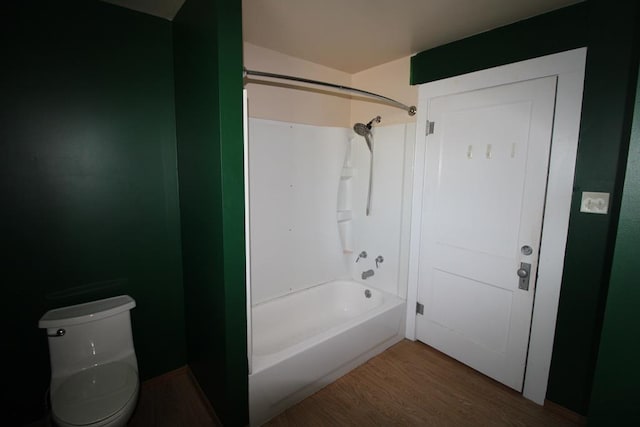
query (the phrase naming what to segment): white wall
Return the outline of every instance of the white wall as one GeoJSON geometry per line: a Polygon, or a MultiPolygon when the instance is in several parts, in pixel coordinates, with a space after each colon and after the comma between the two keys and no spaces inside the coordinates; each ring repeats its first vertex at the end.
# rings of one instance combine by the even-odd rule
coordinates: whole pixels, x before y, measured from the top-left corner
{"type": "Polygon", "coordinates": [[[315,126],[255,119],[249,119],[249,169],[252,305],[287,293],[346,276],[348,272],[336,220],[337,197],[341,171],[348,142],[349,130],[345,128],[315,126]]]}
{"type": "Polygon", "coordinates": [[[351,160],[355,173],[352,190],[353,204],[353,253],[350,257],[350,272],[353,279],[373,286],[379,289],[404,297],[406,293],[406,280],[407,258],[401,258],[408,248],[408,236],[407,232],[409,223],[406,213],[410,212],[410,187],[412,182],[411,163],[413,152],[415,126],[411,124],[398,124],[390,126],[375,127],[373,131],[374,152],[372,198],[370,215],[366,217],[366,206],[369,174],[370,154],[363,137],[352,134],[351,160]],[[370,269],[374,270],[374,276],[362,281],[362,272],[370,269]],[[354,262],[362,250],[367,251],[367,258],[354,262]],[[375,260],[380,254],[385,260],[377,267],[375,260]]]}
{"type": "Polygon", "coordinates": [[[368,186],[370,155],[363,137],[346,128],[305,125],[249,118],[249,173],[252,305],[292,292],[332,280],[348,277],[400,296],[406,296],[406,257],[401,256],[408,241],[408,221],[406,217],[411,208],[405,204],[410,200],[411,170],[407,167],[413,151],[414,124],[374,128],[374,152],[372,206],[370,216],[365,215],[368,186]],[[346,158],[353,171],[347,192],[341,177],[346,158]],[[351,211],[351,220],[338,224],[337,211],[346,207],[351,211]],[[340,234],[340,226],[350,228],[351,239],[346,248],[340,234]],[[374,276],[366,280],[361,279],[362,271],[374,269],[374,276]],[[356,263],[356,259],[361,250],[367,251],[368,257],[356,263]],[[381,254],[385,260],[376,269],[375,258],[381,254]]]}

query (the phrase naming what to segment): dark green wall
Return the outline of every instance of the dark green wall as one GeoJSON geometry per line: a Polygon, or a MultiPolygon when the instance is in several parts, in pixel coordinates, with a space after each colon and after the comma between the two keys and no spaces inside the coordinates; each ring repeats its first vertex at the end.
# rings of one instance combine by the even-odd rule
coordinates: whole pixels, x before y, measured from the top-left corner
{"type": "Polygon", "coordinates": [[[611,267],[612,250],[615,237],[625,161],[628,148],[632,109],[637,73],[637,44],[635,34],[639,3],[635,1],[590,1],[588,21],[588,50],[580,132],[569,230],[548,394],[550,399],[583,414],[587,412],[601,328],[602,315],[611,267]],[[581,191],[599,191],[612,193],[610,212],[607,216],[579,213],[581,191]]]}
{"type": "Polygon", "coordinates": [[[637,72],[637,58],[635,34],[638,12],[638,1],[619,1],[592,0],[420,53],[412,58],[412,84],[422,83],[582,46],[588,47],[581,125],[572,205],[552,363],[547,398],[584,415],[587,411],[594,367],[600,332],[602,311],[608,283],[621,189],[621,176],[627,151],[630,123],[630,114],[637,72]],[[611,214],[604,216],[579,213],[581,191],[603,191],[612,193],[611,214]]]}
{"type": "Polygon", "coordinates": [[[45,333],[36,326],[41,315],[50,308],[126,293],[136,299],[138,306],[132,312],[133,331],[142,380],[186,364],[177,182],[171,23],[97,1],[69,0],[4,2],[1,7],[0,126],[0,233],[2,245],[1,267],[3,346],[4,369],[2,403],[3,425],[19,425],[43,415],[44,396],[49,380],[48,348],[45,333]]]}
{"type": "Polygon", "coordinates": [[[588,8],[582,3],[486,32],[422,52],[411,58],[411,84],[419,84],[520,61],[585,46],[587,37],[586,25],[588,8]]]}
{"type": "Polygon", "coordinates": [[[640,289],[637,278],[638,246],[640,242],[640,91],[637,90],[633,126],[614,255],[601,339],[589,412],[589,425],[610,426],[640,425],[640,395],[637,390],[640,379],[640,371],[634,368],[637,364],[637,356],[640,352],[640,323],[637,317],[638,307],[640,307],[640,289]]]}
{"type": "Polygon", "coordinates": [[[244,425],[248,423],[248,394],[245,297],[243,152],[242,117],[242,41],[240,0],[187,0],[174,21],[174,41],[176,108],[184,280],[186,310],[188,362],[202,388],[225,425],[244,425]]]}

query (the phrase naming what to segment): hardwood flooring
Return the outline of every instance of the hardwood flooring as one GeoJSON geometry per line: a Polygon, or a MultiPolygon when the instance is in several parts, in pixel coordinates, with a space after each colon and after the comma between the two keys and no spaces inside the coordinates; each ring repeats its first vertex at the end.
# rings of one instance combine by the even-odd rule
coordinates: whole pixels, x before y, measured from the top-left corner
{"type": "Polygon", "coordinates": [[[541,407],[525,399],[518,393],[504,386],[422,343],[404,340],[303,401],[292,407],[265,425],[271,427],[306,426],[522,426],[575,426],[584,424],[584,419],[563,409],[541,407]]]}
{"type": "MultiPolygon", "coordinates": [[[[422,343],[404,340],[276,417],[265,425],[269,427],[380,426],[435,426],[439,427],[494,426],[568,427],[584,425],[586,419],[553,404],[541,407],[525,399],[518,393],[500,384],[422,343]]],[[[185,367],[142,383],[137,407],[127,427],[216,427],[221,425],[193,379],[188,368],[185,367]]],[[[31,426],[51,426],[49,420],[31,426]]]]}
{"type": "Polygon", "coordinates": [[[145,382],[142,385],[136,410],[127,424],[128,427],[216,427],[222,425],[218,420],[189,371],[189,369],[185,367],[145,382]]]}

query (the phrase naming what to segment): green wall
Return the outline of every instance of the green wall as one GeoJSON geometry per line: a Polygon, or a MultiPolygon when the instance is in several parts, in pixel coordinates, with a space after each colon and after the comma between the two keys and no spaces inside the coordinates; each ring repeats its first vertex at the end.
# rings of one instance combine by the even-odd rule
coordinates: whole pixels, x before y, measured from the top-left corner
{"type": "Polygon", "coordinates": [[[412,58],[411,83],[417,84],[582,46],[588,47],[581,125],[572,204],[561,294],[547,398],[582,414],[586,415],[599,339],[604,298],[607,290],[621,189],[621,175],[627,150],[630,125],[630,103],[633,99],[637,69],[637,44],[635,36],[639,2],[591,0],[420,53],[412,58]],[[612,193],[611,214],[604,216],[579,213],[581,191],[603,191],[612,193]]]}
{"type": "Polygon", "coordinates": [[[637,74],[637,44],[635,34],[639,3],[635,1],[589,1],[588,34],[589,38],[579,144],[574,182],[574,188],[561,294],[548,393],[550,399],[583,414],[587,412],[601,328],[602,315],[611,267],[612,248],[615,237],[622,185],[621,177],[628,148],[632,106],[637,74]],[[609,216],[579,213],[581,191],[601,191],[611,193],[612,198],[609,216]]]}
{"type": "Polygon", "coordinates": [[[604,320],[589,412],[589,425],[610,426],[640,425],[640,396],[637,391],[640,380],[640,371],[634,368],[637,364],[637,356],[640,352],[640,323],[637,317],[638,307],[640,307],[640,289],[636,270],[638,259],[638,245],[640,241],[640,90],[637,90],[632,132],[616,242],[604,320]]]}
{"type": "Polygon", "coordinates": [[[5,2],[0,6],[2,57],[0,88],[0,227],[2,240],[0,309],[4,333],[2,346],[4,359],[3,388],[3,425],[19,425],[42,416],[49,377],[48,347],[44,331],[37,329],[38,320],[47,309],[125,293],[136,299],[137,307],[132,311],[133,332],[142,380],[186,364],[186,352],[177,182],[171,23],[97,1],[78,0],[54,1],[33,1],[5,2]]]}
{"type": "Polygon", "coordinates": [[[224,425],[244,425],[248,423],[248,392],[246,336],[244,240],[243,133],[242,124],[242,56],[241,1],[187,0],[174,21],[174,40],[176,108],[184,280],[186,310],[188,363],[224,425]]]}
{"type": "Polygon", "coordinates": [[[585,46],[587,37],[586,24],[588,13],[588,7],[582,3],[486,32],[420,53],[411,58],[411,84],[420,84],[471,72],[585,46]]]}

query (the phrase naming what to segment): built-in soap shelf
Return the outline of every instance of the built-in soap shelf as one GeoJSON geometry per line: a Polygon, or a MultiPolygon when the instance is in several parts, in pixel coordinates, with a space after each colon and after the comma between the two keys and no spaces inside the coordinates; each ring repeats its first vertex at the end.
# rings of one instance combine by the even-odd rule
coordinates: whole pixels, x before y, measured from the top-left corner
{"type": "Polygon", "coordinates": [[[349,148],[346,153],[344,162],[340,174],[340,181],[338,190],[336,218],[341,242],[343,249],[343,253],[348,254],[353,253],[353,249],[352,222],[353,218],[352,205],[352,182],[351,178],[356,175],[356,169],[351,166],[351,154],[349,148]]]}
{"type": "Polygon", "coordinates": [[[345,180],[353,177],[354,175],[355,177],[355,169],[351,167],[343,167],[342,169],[340,178],[343,180],[345,180]]]}
{"type": "Polygon", "coordinates": [[[344,254],[349,254],[353,252],[352,224],[352,219],[353,217],[351,209],[338,209],[336,214],[338,229],[343,250],[344,254]]]}
{"type": "Polygon", "coordinates": [[[352,220],[352,211],[350,210],[337,210],[337,222],[340,223],[352,220]]]}
{"type": "Polygon", "coordinates": [[[342,221],[338,221],[338,228],[341,241],[343,249],[343,253],[348,254],[354,253],[353,252],[352,225],[352,220],[350,219],[342,221]]]}

